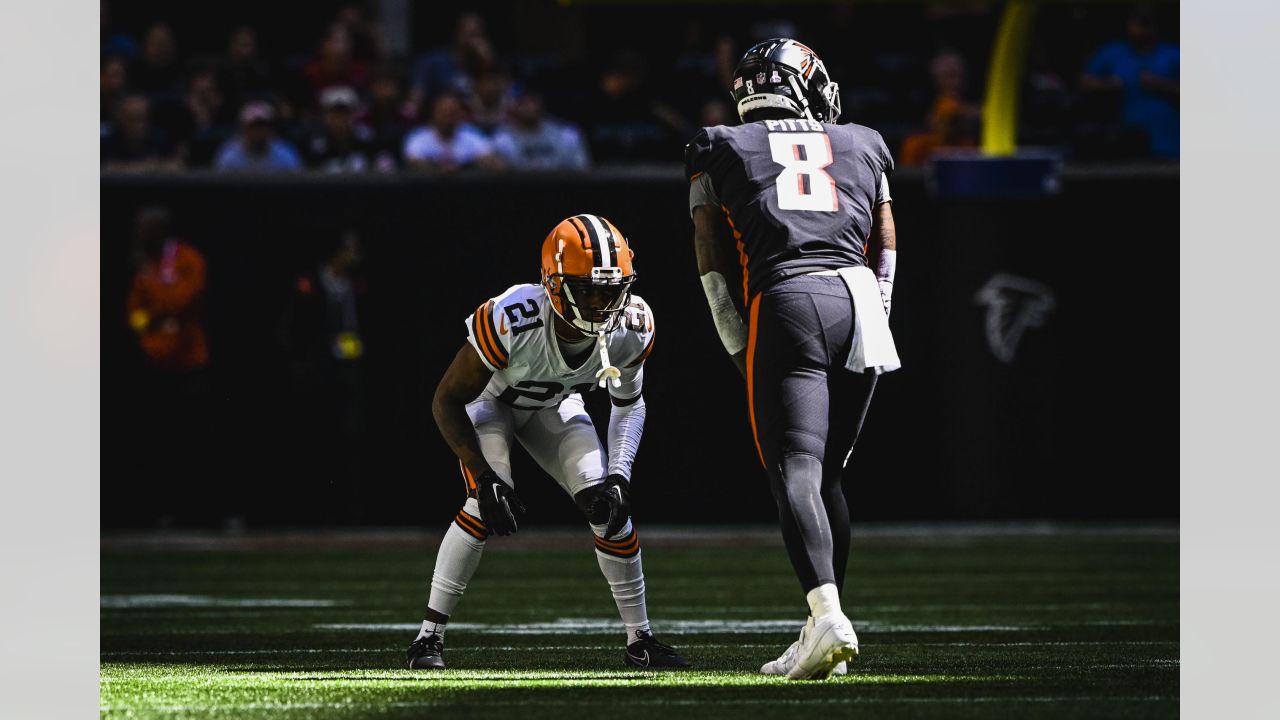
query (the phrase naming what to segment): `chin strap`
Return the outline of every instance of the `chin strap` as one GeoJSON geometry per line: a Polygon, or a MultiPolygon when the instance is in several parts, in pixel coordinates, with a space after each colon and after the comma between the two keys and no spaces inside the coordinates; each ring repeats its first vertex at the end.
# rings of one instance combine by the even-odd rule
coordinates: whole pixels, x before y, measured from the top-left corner
{"type": "Polygon", "coordinates": [[[608,352],[606,338],[606,331],[600,330],[597,336],[597,343],[602,365],[602,369],[596,373],[599,388],[606,388],[606,383],[610,382],[614,388],[618,388],[621,384],[620,380],[621,374],[620,370],[611,364],[608,352]]]}

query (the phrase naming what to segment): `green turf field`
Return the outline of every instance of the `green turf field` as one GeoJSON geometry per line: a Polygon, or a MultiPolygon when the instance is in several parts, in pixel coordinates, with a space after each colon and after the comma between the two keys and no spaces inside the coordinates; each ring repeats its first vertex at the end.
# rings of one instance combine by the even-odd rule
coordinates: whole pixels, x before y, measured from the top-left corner
{"type": "Polygon", "coordinates": [[[793,683],[755,673],[794,639],[806,610],[784,553],[770,532],[716,533],[707,538],[642,530],[651,619],[660,638],[680,649],[695,667],[687,672],[651,675],[622,665],[621,629],[585,533],[543,532],[493,540],[447,635],[445,658],[452,669],[434,674],[402,669],[403,654],[422,616],[435,549],[430,537],[349,537],[339,542],[258,537],[232,544],[181,544],[104,538],[101,574],[101,709],[104,717],[506,718],[649,717],[654,713],[707,717],[798,717],[817,710],[825,717],[1028,718],[1169,717],[1178,715],[1178,542],[1176,532],[1156,529],[1078,528],[1057,532],[886,530],[856,535],[844,605],[860,635],[862,654],[847,677],[816,683],[793,683]]]}

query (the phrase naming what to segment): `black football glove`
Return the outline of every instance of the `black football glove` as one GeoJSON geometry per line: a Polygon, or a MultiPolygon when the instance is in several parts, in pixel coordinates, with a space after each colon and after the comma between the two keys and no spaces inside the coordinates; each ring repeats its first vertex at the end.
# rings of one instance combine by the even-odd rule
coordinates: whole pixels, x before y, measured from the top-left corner
{"type": "Polygon", "coordinates": [[[593,519],[598,518],[602,521],[607,518],[606,538],[612,538],[624,527],[631,514],[629,495],[629,482],[619,474],[612,474],[607,477],[597,493],[590,515],[593,519]]]}
{"type": "Polygon", "coordinates": [[[527,510],[512,488],[500,479],[491,469],[480,476],[477,483],[477,496],[482,520],[491,533],[504,536],[514,533],[517,529],[516,513],[524,514],[527,510]]]}

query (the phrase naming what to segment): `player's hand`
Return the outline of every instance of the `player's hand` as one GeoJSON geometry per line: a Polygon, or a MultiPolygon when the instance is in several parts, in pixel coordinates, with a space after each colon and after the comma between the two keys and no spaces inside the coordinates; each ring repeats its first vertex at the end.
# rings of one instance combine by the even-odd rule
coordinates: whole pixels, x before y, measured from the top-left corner
{"type": "Polygon", "coordinates": [[[512,488],[499,478],[493,471],[489,470],[481,475],[477,483],[477,496],[482,520],[491,533],[504,536],[514,533],[518,527],[516,514],[525,514],[526,509],[512,488]]]}
{"type": "Polygon", "coordinates": [[[605,537],[612,538],[624,527],[631,514],[629,498],[629,482],[619,474],[612,474],[607,477],[598,494],[591,512],[591,517],[596,518],[607,516],[608,520],[605,537]]]}

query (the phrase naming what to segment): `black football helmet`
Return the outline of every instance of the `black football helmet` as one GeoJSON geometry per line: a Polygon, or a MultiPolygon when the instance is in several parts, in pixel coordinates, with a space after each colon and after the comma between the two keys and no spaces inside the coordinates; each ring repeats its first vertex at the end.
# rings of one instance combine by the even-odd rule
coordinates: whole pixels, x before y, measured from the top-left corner
{"type": "Polygon", "coordinates": [[[831,81],[824,64],[809,47],[792,39],[775,38],[754,45],[743,55],[734,72],[731,93],[742,122],[781,116],[802,118],[831,123],[836,122],[841,110],[838,84],[831,81]]]}

